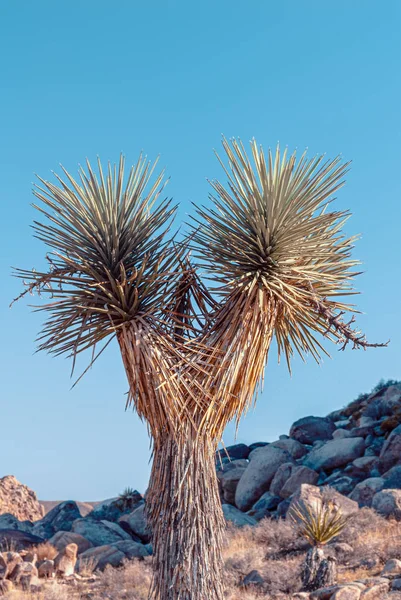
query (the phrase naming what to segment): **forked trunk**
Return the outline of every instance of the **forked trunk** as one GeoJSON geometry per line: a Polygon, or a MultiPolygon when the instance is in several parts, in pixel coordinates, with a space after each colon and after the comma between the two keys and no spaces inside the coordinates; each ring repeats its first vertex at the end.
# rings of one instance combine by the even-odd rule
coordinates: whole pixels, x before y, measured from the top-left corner
{"type": "Polygon", "coordinates": [[[222,561],[221,552],[224,523],[215,469],[215,444],[205,437],[196,437],[191,427],[184,427],[179,440],[168,435],[162,436],[155,443],[153,465],[147,499],[147,513],[153,536],[155,574],[151,593],[151,597],[158,600],[223,600],[222,561]]]}

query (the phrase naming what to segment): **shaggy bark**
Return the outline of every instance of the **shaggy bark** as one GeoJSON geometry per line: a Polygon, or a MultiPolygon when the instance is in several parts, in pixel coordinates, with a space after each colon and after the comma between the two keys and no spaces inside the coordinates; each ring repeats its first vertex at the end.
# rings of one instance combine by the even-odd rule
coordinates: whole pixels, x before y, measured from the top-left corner
{"type": "Polygon", "coordinates": [[[304,591],[314,591],[320,588],[333,585],[336,583],[337,572],[335,559],[331,558],[332,557],[325,558],[323,550],[317,547],[312,547],[307,554],[303,566],[301,576],[304,591]]]}
{"type": "Polygon", "coordinates": [[[189,425],[178,440],[166,435],[155,442],[153,465],[147,497],[147,513],[154,540],[154,564],[155,574],[151,594],[152,598],[159,600],[223,600],[223,580],[221,551],[222,543],[222,534],[225,524],[218,492],[218,487],[215,469],[215,443],[206,437],[198,437],[189,425]]]}

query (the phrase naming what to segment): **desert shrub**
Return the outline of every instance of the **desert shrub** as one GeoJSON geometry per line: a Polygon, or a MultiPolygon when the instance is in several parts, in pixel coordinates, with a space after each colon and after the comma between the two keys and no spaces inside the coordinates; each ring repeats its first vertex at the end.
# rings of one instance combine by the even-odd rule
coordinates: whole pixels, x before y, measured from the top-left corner
{"type": "Polygon", "coordinates": [[[58,552],[57,548],[55,548],[52,544],[47,541],[40,544],[30,549],[30,552],[36,553],[38,561],[47,560],[53,560],[57,556],[58,552]]]}
{"type": "Polygon", "coordinates": [[[148,600],[150,586],[152,578],[151,563],[150,558],[143,561],[134,560],[128,561],[120,568],[107,567],[103,573],[99,575],[99,591],[101,591],[99,598],[111,597],[114,600],[123,600],[127,598],[131,600],[148,600]]]}

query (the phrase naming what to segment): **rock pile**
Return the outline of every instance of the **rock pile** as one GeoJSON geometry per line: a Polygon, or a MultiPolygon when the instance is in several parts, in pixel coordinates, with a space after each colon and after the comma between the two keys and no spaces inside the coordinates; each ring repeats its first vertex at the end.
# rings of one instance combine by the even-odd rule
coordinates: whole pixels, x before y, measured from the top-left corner
{"type": "Polygon", "coordinates": [[[266,517],[276,518],[285,516],[293,498],[304,484],[331,489],[355,502],[358,507],[372,507],[383,516],[401,520],[401,383],[384,387],[325,417],[307,416],[293,424],[288,435],[282,435],[279,440],[268,444],[260,442],[249,446],[238,444],[227,448],[224,454],[221,450],[216,457],[216,467],[224,513],[227,519],[240,526],[254,523],[266,517]]]}
{"type": "Polygon", "coordinates": [[[44,510],[37,498],[35,493],[26,486],[19,483],[14,476],[6,476],[0,479],[0,515],[7,513],[13,516],[20,521],[35,521],[41,519],[44,515],[44,510]]]}

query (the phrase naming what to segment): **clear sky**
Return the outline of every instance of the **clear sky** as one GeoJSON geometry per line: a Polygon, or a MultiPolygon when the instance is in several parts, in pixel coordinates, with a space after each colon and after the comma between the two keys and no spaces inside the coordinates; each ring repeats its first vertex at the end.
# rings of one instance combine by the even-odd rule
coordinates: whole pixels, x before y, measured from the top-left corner
{"type": "MultiPolygon", "coordinates": [[[[117,347],[112,345],[78,386],[71,391],[69,361],[33,353],[42,315],[31,313],[25,300],[8,310],[9,301],[19,293],[21,284],[10,276],[10,266],[33,267],[42,265],[44,249],[32,236],[30,225],[34,217],[31,190],[35,172],[48,179],[61,162],[73,174],[85,158],[117,161],[120,151],[133,163],[142,148],[151,158],[161,153],[161,162],[171,177],[169,192],[181,205],[178,220],[184,222],[193,202],[207,203],[208,185],[205,178],[224,177],[212,150],[220,145],[220,135],[239,136],[246,142],[254,135],[266,148],[280,140],[281,145],[354,160],[346,187],[340,191],[336,206],[353,211],[346,233],[362,233],[354,255],[363,261],[364,274],[358,278],[360,325],[374,342],[392,339],[389,349],[339,353],[333,346],[332,358],[320,366],[296,360],[291,380],[284,365],[277,366],[272,354],[261,399],[241,424],[237,441],[273,440],[296,419],[308,414],[323,415],[344,405],[383,378],[401,378],[401,282],[400,137],[401,63],[401,3],[397,0],[338,0],[334,3],[317,0],[180,1],[91,0],[2,0],[0,7],[0,116],[1,280],[0,477],[11,473],[38,492],[40,499],[96,500],[117,495],[126,485],[145,491],[149,473],[149,443],[146,428],[133,413],[123,411],[127,385],[117,347]]],[[[234,427],[227,428],[225,444],[233,443],[234,427]]]]}

